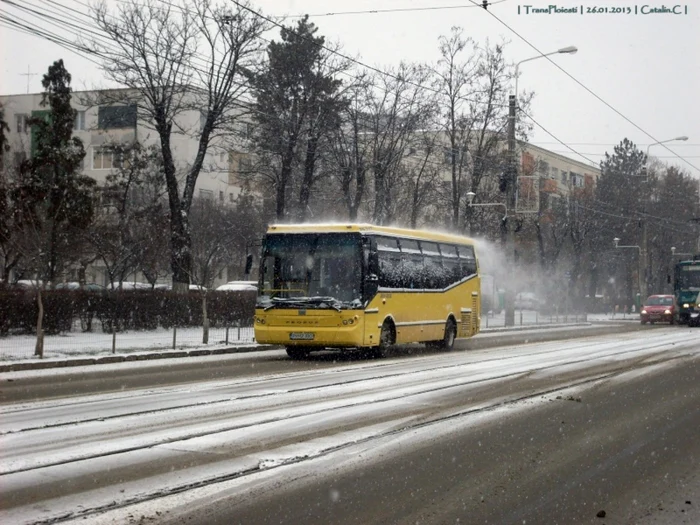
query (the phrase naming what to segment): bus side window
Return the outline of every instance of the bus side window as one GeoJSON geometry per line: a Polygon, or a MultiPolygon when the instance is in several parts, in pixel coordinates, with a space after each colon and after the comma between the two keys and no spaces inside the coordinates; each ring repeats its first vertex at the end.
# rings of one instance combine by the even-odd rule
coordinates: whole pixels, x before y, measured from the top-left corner
{"type": "Polygon", "coordinates": [[[440,289],[446,286],[445,272],[442,263],[440,254],[437,243],[424,241],[421,241],[420,244],[424,259],[425,288],[430,289],[440,289]]]}
{"type": "Polygon", "coordinates": [[[384,237],[377,237],[377,242],[379,269],[379,286],[389,288],[397,288],[401,287],[401,275],[400,271],[401,261],[401,254],[396,239],[384,237]]]}
{"type": "Polygon", "coordinates": [[[401,257],[401,287],[411,289],[420,289],[427,288],[425,280],[423,257],[419,248],[418,241],[406,239],[400,239],[401,257]]]}
{"type": "Polygon", "coordinates": [[[459,246],[458,250],[459,252],[460,264],[462,271],[463,278],[468,276],[476,274],[477,270],[476,261],[473,247],[469,246],[459,246]]]}
{"type": "Polygon", "coordinates": [[[442,258],[442,263],[445,270],[445,282],[444,286],[448,286],[454,284],[462,279],[462,273],[460,269],[459,261],[456,247],[452,245],[440,244],[439,246],[442,258]]]}

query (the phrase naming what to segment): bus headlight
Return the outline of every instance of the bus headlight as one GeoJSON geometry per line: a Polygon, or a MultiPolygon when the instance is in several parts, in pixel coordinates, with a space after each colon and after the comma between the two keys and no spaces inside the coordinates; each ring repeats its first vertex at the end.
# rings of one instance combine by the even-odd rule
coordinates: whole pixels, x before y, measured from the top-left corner
{"type": "Polygon", "coordinates": [[[684,303],[683,306],[683,308],[689,308],[690,304],[689,306],[689,303],[684,303]]]}
{"type": "Polygon", "coordinates": [[[641,313],[646,315],[647,313],[647,312],[644,308],[641,312],[641,313]]]}
{"type": "Polygon", "coordinates": [[[668,310],[665,310],[664,314],[666,315],[670,315],[671,313],[671,311],[667,309],[668,310]]]}

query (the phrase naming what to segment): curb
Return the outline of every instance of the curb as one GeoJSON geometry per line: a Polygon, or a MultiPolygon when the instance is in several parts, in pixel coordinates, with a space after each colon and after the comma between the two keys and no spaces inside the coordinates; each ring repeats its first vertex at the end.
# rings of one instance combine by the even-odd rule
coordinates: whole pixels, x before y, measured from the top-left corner
{"type": "Polygon", "coordinates": [[[128,362],[176,358],[242,353],[282,348],[277,346],[267,345],[260,346],[246,346],[212,349],[198,349],[163,352],[127,354],[110,355],[91,358],[82,357],[50,360],[39,360],[0,364],[0,373],[30,370],[37,370],[53,368],[60,368],[128,362]]]}

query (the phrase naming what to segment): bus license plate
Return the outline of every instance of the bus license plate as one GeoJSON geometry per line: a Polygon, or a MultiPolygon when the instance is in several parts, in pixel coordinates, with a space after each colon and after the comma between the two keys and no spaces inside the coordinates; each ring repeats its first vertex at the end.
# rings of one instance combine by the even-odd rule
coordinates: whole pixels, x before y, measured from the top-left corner
{"type": "Polygon", "coordinates": [[[313,340],[314,338],[314,333],[306,332],[291,332],[290,335],[290,340],[313,340]]]}

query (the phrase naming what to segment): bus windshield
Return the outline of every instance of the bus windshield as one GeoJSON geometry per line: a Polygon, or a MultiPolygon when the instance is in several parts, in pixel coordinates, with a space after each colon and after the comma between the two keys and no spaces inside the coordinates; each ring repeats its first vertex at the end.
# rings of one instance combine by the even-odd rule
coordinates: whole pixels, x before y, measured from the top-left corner
{"type": "Polygon", "coordinates": [[[677,288],[682,289],[700,290],[700,265],[684,265],[679,268],[677,288]]]}
{"type": "Polygon", "coordinates": [[[336,308],[361,307],[362,249],[360,234],[322,233],[320,234],[269,234],[264,241],[261,270],[262,283],[258,303],[262,308],[279,307],[336,308]]]}

